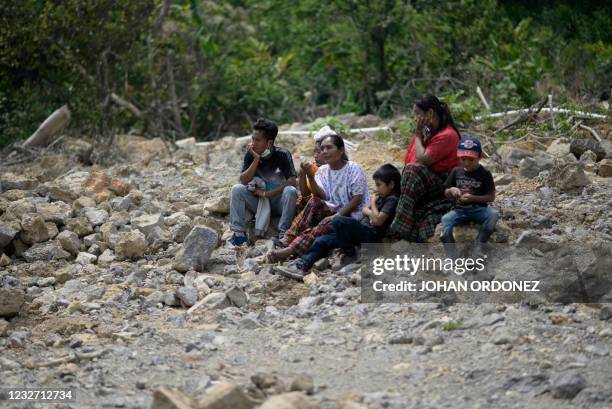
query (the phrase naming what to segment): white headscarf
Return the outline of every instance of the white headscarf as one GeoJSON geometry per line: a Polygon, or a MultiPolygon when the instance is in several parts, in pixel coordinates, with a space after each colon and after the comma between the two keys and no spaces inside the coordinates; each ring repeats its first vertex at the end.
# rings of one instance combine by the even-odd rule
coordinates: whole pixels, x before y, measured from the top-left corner
{"type": "Polygon", "coordinates": [[[326,137],[332,135],[336,135],[338,134],[327,125],[325,125],[325,126],[315,133],[314,136],[315,143],[319,143],[320,142],[326,137]]]}

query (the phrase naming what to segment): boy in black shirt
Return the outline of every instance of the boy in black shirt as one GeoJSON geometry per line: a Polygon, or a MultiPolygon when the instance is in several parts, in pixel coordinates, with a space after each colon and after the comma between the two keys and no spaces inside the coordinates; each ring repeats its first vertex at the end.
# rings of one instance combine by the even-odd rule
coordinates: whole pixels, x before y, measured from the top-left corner
{"type": "MultiPolygon", "coordinates": [[[[441,222],[443,227],[442,242],[447,243],[454,243],[453,231],[454,226],[474,222],[480,224],[480,230],[477,238],[475,252],[479,251],[481,243],[487,242],[494,229],[499,216],[497,210],[486,205],[495,200],[495,186],[491,173],[479,163],[482,151],[480,141],[472,137],[463,137],[459,143],[457,155],[461,159],[462,165],[452,170],[444,184],[446,197],[456,201],[455,209],[444,215],[441,222]]],[[[446,245],[448,254],[454,256],[456,252],[454,244],[446,245]]]]}

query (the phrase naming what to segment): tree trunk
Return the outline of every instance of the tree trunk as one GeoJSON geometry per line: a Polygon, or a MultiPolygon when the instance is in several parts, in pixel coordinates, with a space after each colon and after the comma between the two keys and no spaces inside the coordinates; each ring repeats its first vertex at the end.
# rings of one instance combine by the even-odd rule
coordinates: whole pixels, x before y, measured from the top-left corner
{"type": "Polygon", "coordinates": [[[52,113],[39,127],[21,146],[25,148],[39,146],[45,146],[51,142],[51,138],[63,129],[64,129],[70,120],[71,114],[66,104],[52,113]]]}

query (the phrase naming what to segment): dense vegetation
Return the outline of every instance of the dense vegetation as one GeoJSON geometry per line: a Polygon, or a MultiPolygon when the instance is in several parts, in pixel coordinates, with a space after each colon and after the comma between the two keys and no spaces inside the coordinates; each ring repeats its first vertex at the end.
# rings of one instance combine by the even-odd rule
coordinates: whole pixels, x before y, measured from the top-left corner
{"type": "Polygon", "coordinates": [[[609,99],[612,82],[612,5],[607,1],[544,1],[488,0],[433,1],[417,0],[127,0],[5,0],[0,11],[0,145],[27,137],[50,112],[67,102],[74,116],[70,132],[102,135],[136,128],[149,135],[190,136],[209,140],[229,131],[244,132],[256,116],[265,115],[280,122],[307,119],[342,112],[374,113],[385,116],[408,110],[415,96],[429,91],[472,106],[479,106],[475,91],[479,85],[494,109],[526,106],[552,91],[559,101],[609,99]],[[126,101],[134,106],[125,110],[126,101]]]}

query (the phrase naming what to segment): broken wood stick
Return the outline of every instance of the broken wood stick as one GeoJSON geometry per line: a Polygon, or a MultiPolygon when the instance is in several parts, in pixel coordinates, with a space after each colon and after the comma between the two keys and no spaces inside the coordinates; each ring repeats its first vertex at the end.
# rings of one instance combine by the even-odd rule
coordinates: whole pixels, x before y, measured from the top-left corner
{"type": "Polygon", "coordinates": [[[484,105],[486,109],[490,111],[490,106],[483,93],[480,87],[478,86],[477,85],[476,91],[481,101],[484,105]]]}
{"type": "Polygon", "coordinates": [[[66,104],[52,113],[39,127],[21,146],[25,148],[40,146],[46,146],[56,134],[62,130],[70,122],[71,114],[66,104]]]}
{"type": "Polygon", "coordinates": [[[581,124],[579,124],[578,127],[582,129],[586,130],[599,142],[603,141],[596,131],[592,128],[588,126],[581,124]]]}
{"type": "Polygon", "coordinates": [[[142,113],[140,109],[130,102],[126,100],[114,93],[111,93],[111,99],[114,103],[123,108],[127,110],[131,113],[138,118],[141,118],[143,114],[142,113]]]}
{"type": "Polygon", "coordinates": [[[521,115],[521,116],[508,124],[499,129],[494,131],[493,134],[494,135],[500,132],[515,126],[520,123],[524,122],[532,118],[537,116],[547,102],[549,98],[544,98],[542,102],[539,103],[535,111],[533,111],[533,106],[529,108],[529,110],[521,115]]]}

